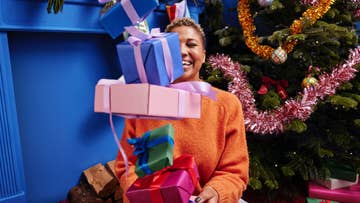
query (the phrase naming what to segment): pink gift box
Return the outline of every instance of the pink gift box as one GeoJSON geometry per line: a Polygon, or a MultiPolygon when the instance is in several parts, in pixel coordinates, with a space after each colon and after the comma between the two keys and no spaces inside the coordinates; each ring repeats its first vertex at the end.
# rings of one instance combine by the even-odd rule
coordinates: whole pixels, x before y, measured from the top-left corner
{"type": "Polygon", "coordinates": [[[115,114],[144,116],[157,117],[192,118],[200,118],[201,104],[201,94],[189,92],[188,91],[143,83],[137,84],[124,84],[116,80],[106,80],[104,79],[96,85],[95,92],[95,103],[94,108],[95,112],[109,113],[111,108],[111,112],[115,114]]]}
{"type": "Polygon", "coordinates": [[[316,198],[334,200],[332,201],[337,201],[343,203],[353,203],[360,202],[360,184],[353,185],[349,187],[339,189],[331,190],[318,184],[313,182],[309,182],[309,187],[308,185],[309,193],[309,197],[316,198]]]}
{"type": "Polygon", "coordinates": [[[156,180],[160,182],[149,182],[145,178],[149,179],[149,175],[142,178],[138,178],[135,182],[129,189],[126,193],[126,195],[131,203],[160,203],[161,201],[165,203],[171,202],[172,203],[188,203],[190,199],[191,195],[195,189],[194,178],[197,180],[199,177],[197,168],[193,157],[187,156],[179,159],[175,159],[173,167],[177,167],[182,165],[184,161],[180,161],[180,159],[186,158],[184,159],[190,158],[192,159],[191,164],[192,165],[191,169],[186,170],[184,169],[175,170],[171,169],[157,177],[149,180],[156,180]],[[145,184],[149,184],[148,186],[137,188],[136,185],[141,185],[142,180],[145,184]],[[154,191],[159,193],[158,199],[154,198],[153,193],[154,191]],[[191,176],[188,170],[191,170],[192,174],[191,176]],[[160,184],[158,188],[155,187],[160,184]]]}

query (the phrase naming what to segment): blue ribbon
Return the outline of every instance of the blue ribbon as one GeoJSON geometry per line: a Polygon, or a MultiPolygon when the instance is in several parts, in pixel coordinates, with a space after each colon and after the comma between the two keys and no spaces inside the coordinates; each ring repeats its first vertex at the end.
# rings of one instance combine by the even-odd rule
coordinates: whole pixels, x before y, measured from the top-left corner
{"type": "Polygon", "coordinates": [[[164,143],[168,143],[172,146],[174,145],[174,141],[173,138],[167,135],[161,137],[156,139],[148,140],[150,136],[151,132],[152,131],[147,131],[142,137],[136,138],[128,138],[128,140],[127,140],[129,144],[134,145],[135,149],[136,150],[132,153],[137,156],[139,160],[138,164],[140,169],[146,174],[151,174],[154,172],[149,168],[148,163],[149,149],[157,145],[164,143]]]}

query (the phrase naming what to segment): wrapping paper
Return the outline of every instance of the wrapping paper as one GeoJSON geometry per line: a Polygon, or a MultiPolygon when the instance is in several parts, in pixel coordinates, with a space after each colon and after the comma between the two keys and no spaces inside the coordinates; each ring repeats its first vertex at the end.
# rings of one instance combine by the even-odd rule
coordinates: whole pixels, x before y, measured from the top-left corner
{"type": "Polygon", "coordinates": [[[126,193],[128,198],[131,203],[169,203],[167,202],[176,203],[188,203],[191,195],[193,192],[197,183],[199,177],[197,168],[193,157],[189,155],[183,155],[174,160],[173,166],[165,168],[162,170],[150,175],[137,179],[133,185],[129,189],[126,193]]]}
{"type": "Polygon", "coordinates": [[[142,21],[159,5],[158,0],[122,0],[117,3],[112,7],[105,13],[101,15],[99,20],[101,24],[107,33],[114,39],[120,35],[125,31],[125,26],[135,25],[142,21]]]}
{"type": "MultiPolygon", "coordinates": [[[[168,86],[173,81],[183,75],[182,57],[181,55],[179,38],[177,33],[160,33],[159,37],[149,38],[150,36],[145,36],[150,39],[144,39],[136,38],[139,40],[135,42],[129,41],[125,41],[120,43],[116,46],[122,73],[123,73],[125,80],[127,84],[138,83],[147,83],[164,86],[168,86]],[[164,40],[168,44],[164,45],[164,40]],[[170,68],[171,73],[168,72],[170,68]]],[[[144,33],[135,32],[140,35],[144,35],[144,33]]],[[[133,40],[133,38],[129,36],[129,40],[133,40]]],[[[135,34],[131,33],[129,34],[133,35],[135,34]]]]}
{"type": "Polygon", "coordinates": [[[159,117],[171,119],[186,118],[200,118],[201,108],[201,96],[200,94],[178,89],[142,83],[140,84],[124,84],[117,80],[113,80],[101,79],[95,87],[95,95],[94,108],[95,112],[112,113],[117,115],[126,117],[153,118],[159,118],[159,117]]]}
{"type": "Polygon", "coordinates": [[[355,181],[348,181],[340,179],[330,178],[326,180],[317,180],[316,182],[332,190],[335,189],[343,188],[348,187],[352,185],[356,185],[358,182],[358,174],[355,181]]]}
{"type": "Polygon", "coordinates": [[[151,174],[157,171],[173,164],[173,158],[174,136],[174,130],[172,124],[168,124],[161,127],[152,130],[145,133],[142,137],[136,138],[130,138],[128,141],[130,144],[135,146],[135,150],[134,153],[137,157],[135,168],[135,173],[140,177],[151,174]]]}
{"type": "Polygon", "coordinates": [[[331,190],[318,184],[313,182],[309,182],[308,190],[309,196],[309,197],[313,198],[324,199],[341,202],[342,203],[355,203],[360,202],[360,184],[353,185],[349,187],[333,190],[331,190]]]}
{"type": "Polygon", "coordinates": [[[306,198],[307,202],[308,203],[340,203],[338,202],[329,200],[323,199],[310,198],[306,198]]]}

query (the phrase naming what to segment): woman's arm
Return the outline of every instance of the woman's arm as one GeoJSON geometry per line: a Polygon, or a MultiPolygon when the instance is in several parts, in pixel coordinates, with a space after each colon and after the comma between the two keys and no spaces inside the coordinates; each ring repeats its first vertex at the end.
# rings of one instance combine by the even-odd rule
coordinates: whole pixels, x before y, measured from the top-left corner
{"type": "Polygon", "coordinates": [[[124,149],[125,153],[129,159],[128,161],[129,165],[129,171],[128,175],[126,175],[125,170],[125,163],[122,156],[120,152],[118,152],[117,157],[115,163],[115,172],[118,179],[120,183],[120,186],[124,192],[123,197],[123,199],[124,203],[125,203],[129,202],[125,195],[126,192],[129,188],[135,181],[137,179],[137,175],[135,173],[135,166],[134,159],[132,159],[133,155],[132,156],[133,151],[132,147],[127,142],[127,138],[133,137],[135,134],[134,123],[135,125],[135,120],[127,120],[126,118],[125,123],[124,130],[122,135],[121,144],[124,149]]]}
{"type": "MultiPolygon", "coordinates": [[[[249,177],[249,159],[246,138],[242,108],[238,98],[235,97],[234,105],[231,105],[232,102],[228,102],[225,109],[226,115],[223,121],[226,126],[226,144],[218,164],[211,179],[204,187],[205,197],[210,195],[206,194],[210,192],[213,188],[218,194],[218,202],[230,203],[237,202],[240,198],[247,185],[249,177]],[[205,188],[210,187],[210,190],[205,188]]],[[[203,203],[207,201],[199,201],[203,203]]],[[[200,194],[201,199],[203,194],[200,194]]]]}

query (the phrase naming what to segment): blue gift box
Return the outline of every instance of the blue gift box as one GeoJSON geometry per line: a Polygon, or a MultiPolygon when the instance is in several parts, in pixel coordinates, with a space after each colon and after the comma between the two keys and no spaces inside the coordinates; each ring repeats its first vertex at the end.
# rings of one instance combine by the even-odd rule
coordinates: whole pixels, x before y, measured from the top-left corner
{"type": "MultiPolygon", "coordinates": [[[[169,78],[165,64],[165,59],[163,54],[163,50],[161,41],[157,38],[152,38],[142,42],[140,46],[141,46],[141,57],[143,61],[148,83],[156,85],[166,86],[170,84],[170,78],[169,78]]],[[[136,64],[134,52],[134,48],[128,41],[124,41],[116,45],[120,64],[123,75],[127,84],[136,83],[142,83],[139,76],[136,64]]],[[[183,75],[182,56],[181,57],[180,44],[178,34],[174,32],[175,33],[164,33],[163,36],[166,40],[168,44],[170,50],[173,67],[173,78],[174,80],[178,78],[183,75]]]]}
{"type": "MultiPolygon", "coordinates": [[[[99,20],[106,32],[108,32],[110,36],[114,39],[120,35],[125,31],[124,28],[126,26],[135,25],[131,21],[120,2],[118,2],[102,15],[99,20]]],[[[138,21],[140,22],[146,18],[159,4],[158,0],[131,0],[131,4],[132,4],[137,13],[140,18],[138,21]]]]}

